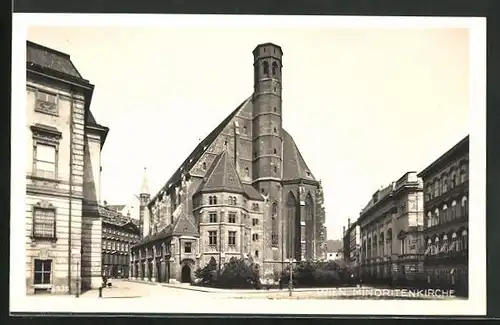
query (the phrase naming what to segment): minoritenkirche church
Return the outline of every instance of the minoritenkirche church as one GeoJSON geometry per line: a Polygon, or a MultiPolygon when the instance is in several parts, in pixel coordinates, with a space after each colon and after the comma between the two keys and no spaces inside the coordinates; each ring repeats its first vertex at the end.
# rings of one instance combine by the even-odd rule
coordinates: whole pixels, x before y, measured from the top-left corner
{"type": "Polygon", "coordinates": [[[207,264],[214,257],[218,265],[222,265],[232,257],[241,258],[250,258],[259,265],[262,277],[271,277],[281,270],[290,257],[299,260],[321,258],[326,232],[324,225],[323,193],[320,182],[316,180],[300,153],[293,139],[282,126],[282,49],[276,45],[269,43],[258,45],[253,52],[254,60],[254,92],[223,120],[192,152],[157,194],[151,197],[145,183],[141,195],[140,223],[143,228],[144,239],[132,249],[132,278],[163,282],[191,282],[196,268],[207,264]]]}

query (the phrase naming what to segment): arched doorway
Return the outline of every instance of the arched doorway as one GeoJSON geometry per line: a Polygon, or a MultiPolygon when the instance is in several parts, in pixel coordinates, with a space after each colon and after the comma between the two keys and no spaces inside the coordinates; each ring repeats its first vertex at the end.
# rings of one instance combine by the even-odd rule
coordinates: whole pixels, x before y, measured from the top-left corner
{"type": "Polygon", "coordinates": [[[187,264],[182,267],[181,278],[181,282],[184,283],[191,283],[191,267],[187,264]]]}

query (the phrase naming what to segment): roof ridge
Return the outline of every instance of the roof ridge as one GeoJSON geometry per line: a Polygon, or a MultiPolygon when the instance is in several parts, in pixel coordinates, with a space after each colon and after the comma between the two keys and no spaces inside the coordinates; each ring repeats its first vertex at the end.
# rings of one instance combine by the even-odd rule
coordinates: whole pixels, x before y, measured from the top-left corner
{"type": "Polygon", "coordinates": [[[224,128],[241,109],[247,104],[251,101],[253,94],[248,97],[242,102],[220,123],[201,141],[198,144],[191,152],[188,156],[182,163],[180,167],[176,169],[169,179],[153,197],[151,201],[154,201],[162,191],[167,190],[167,185],[176,184],[179,180],[180,168],[190,166],[184,170],[192,169],[191,168],[207,150],[210,145],[217,139],[217,135],[219,135],[224,128]],[[197,151],[203,149],[199,152],[197,151]]]}

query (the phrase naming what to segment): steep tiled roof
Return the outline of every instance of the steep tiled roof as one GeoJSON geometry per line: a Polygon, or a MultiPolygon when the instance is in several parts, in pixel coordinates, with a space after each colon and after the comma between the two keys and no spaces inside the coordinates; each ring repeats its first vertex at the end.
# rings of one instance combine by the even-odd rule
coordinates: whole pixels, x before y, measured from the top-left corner
{"type": "Polygon", "coordinates": [[[143,245],[152,242],[166,238],[167,238],[173,235],[172,234],[174,226],[171,223],[164,228],[160,231],[154,234],[146,236],[135,246],[138,246],[143,245]]]}
{"type": "Polygon", "coordinates": [[[243,184],[243,187],[248,198],[252,200],[264,201],[264,199],[261,194],[259,194],[257,190],[252,186],[248,184],[243,184]]]}
{"type": "Polygon", "coordinates": [[[173,228],[172,235],[177,235],[198,236],[198,232],[196,227],[193,223],[191,219],[186,216],[186,214],[182,214],[176,221],[173,228]]]}
{"type": "MultiPolygon", "coordinates": [[[[223,130],[227,125],[240,110],[246,105],[251,105],[251,96],[244,101],[221,122],[206,138],[202,140],[192,152],[185,160],[166,183],[162,190],[165,190],[168,184],[176,184],[181,181],[181,177],[183,172],[189,171],[199,160],[203,154],[206,150],[223,130]]],[[[153,201],[158,196],[161,191],[159,191],[151,201],[153,201]]]]}
{"type": "Polygon", "coordinates": [[[226,150],[219,154],[212,164],[207,172],[207,175],[196,192],[206,192],[225,191],[245,194],[245,191],[234,165],[226,150]]]}
{"type": "Polygon", "coordinates": [[[141,194],[149,194],[149,184],[147,176],[147,171],[145,166],[144,171],[143,180],[141,188],[141,194]]]}
{"type": "Polygon", "coordinates": [[[27,62],[38,65],[43,68],[47,68],[62,73],[81,79],[83,79],[81,75],[76,68],[72,62],[69,55],[41,45],[33,42],[27,41],[27,62]]]}
{"type": "Polygon", "coordinates": [[[298,148],[290,134],[283,129],[283,180],[296,180],[296,179],[313,180],[314,182],[315,179],[302,156],[298,148]]]}

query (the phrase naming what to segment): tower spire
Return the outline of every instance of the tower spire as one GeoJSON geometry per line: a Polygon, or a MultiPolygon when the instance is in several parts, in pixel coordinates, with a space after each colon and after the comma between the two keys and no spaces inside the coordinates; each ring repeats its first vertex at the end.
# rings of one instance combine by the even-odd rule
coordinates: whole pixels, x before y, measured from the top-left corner
{"type": "Polygon", "coordinates": [[[141,188],[141,194],[149,194],[149,188],[147,174],[147,169],[148,168],[144,167],[144,171],[143,180],[141,188]]]}

